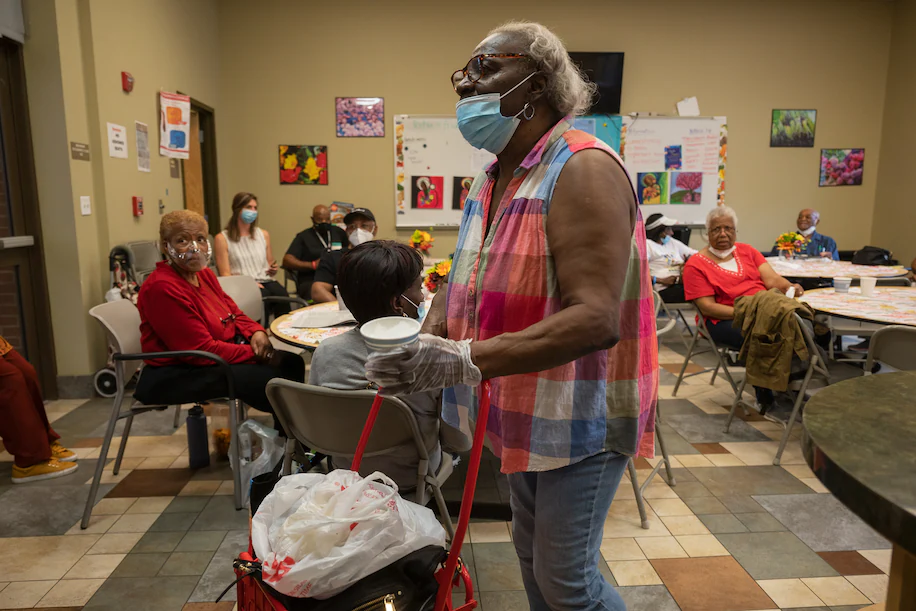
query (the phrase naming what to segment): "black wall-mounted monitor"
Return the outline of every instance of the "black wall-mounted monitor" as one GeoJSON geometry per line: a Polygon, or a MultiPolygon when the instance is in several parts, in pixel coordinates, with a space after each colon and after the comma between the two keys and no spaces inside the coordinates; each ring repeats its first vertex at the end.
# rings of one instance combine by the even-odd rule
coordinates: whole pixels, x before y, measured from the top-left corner
{"type": "Polygon", "coordinates": [[[598,97],[588,114],[619,114],[621,98],[624,58],[624,52],[570,52],[569,54],[574,63],[584,72],[590,81],[598,85],[598,97]]]}

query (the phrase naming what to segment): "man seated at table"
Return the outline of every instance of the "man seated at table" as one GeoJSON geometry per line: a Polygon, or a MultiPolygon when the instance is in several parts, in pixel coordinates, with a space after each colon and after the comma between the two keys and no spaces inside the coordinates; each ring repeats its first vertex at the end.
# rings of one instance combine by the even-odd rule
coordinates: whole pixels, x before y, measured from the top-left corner
{"type": "MultiPolygon", "coordinates": [[[[338,287],[345,302],[360,325],[384,316],[404,316],[416,319],[422,318],[420,308],[424,302],[421,274],[423,263],[418,252],[406,245],[388,240],[378,240],[350,249],[342,256],[337,275],[338,287]]],[[[340,390],[362,390],[372,387],[366,378],[365,367],[370,352],[357,327],[347,332],[322,341],[313,355],[308,383],[340,390]]],[[[458,452],[470,449],[470,440],[458,430],[441,421],[441,390],[399,396],[415,414],[419,429],[428,451],[431,466],[437,471],[442,459],[451,459],[442,452],[458,452]]],[[[378,470],[392,478],[402,490],[416,488],[419,457],[414,444],[409,442],[390,453],[363,459],[360,471],[364,476],[378,470]]],[[[343,458],[330,457],[334,468],[349,468],[350,461],[343,458]]]]}
{"type": "MultiPolygon", "coordinates": [[[[820,217],[819,212],[813,209],[807,208],[800,211],[797,220],[797,231],[806,237],[808,241],[802,249],[799,254],[813,256],[817,256],[839,260],[837,243],[833,238],[819,233],[816,230],[820,217]]],[[[771,255],[778,256],[779,250],[775,243],[771,255]]]]}
{"type": "MultiPolygon", "coordinates": [[[[775,271],[759,251],[747,244],[737,242],[737,216],[732,208],[718,205],[707,214],[706,225],[709,244],[686,262],[683,273],[684,291],[686,299],[693,302],[706,319],[709,335],[717,345],[740,349],[744,341],[741,329],[732,325],[735,314],[734,304],[736,299],[774,288],[786,293],[791,287],[795,287],[795,296],[801,296],[804,291],[800,285],[791,283],[775,271]]],[[[772,389],[755,387],[758,406],[762,415],[774,405],[775,398],[772,389]]]]}
{"type": "Polygon", "coordinates": [[[311,219],[312,226],[296,235],[283,258],[282,265],[285,269],[296,272],[297,293],[302,299],[311,299],[311,288],[321,257],[326,253],[345,250],[347,242],[347,236],[344,230],[330,222],[330,209],[324,205],[318,205],[313,208],[311,219]]]}
{"type": "MultiPolygon", "coordinates": [[[[337,300],[333,289],[337,284],[337,272],[341,259],[347,250],[333,250],[323,254],[316,270],[311,290],[311,298],[317,303],[329,302],[337,300]]],[[[344,217],[348,239],[347,249],[351,248],[374,239],[377,233],[377,224],[373,214],[368,208],[356,208],[344,217]]]]}

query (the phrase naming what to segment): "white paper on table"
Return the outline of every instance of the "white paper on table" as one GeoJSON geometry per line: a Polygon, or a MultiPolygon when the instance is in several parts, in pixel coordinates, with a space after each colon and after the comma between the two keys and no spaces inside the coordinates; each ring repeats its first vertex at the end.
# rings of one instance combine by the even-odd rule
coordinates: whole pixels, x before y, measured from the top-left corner
{"type": "Polygon", "coordinates": [[[355,319],[349,311],[321,310],[307,310],[293,315],[292,323],[292,327],[297,328],[320,328],[331,327],[347,323],[356,323],[355,319]]]}
{"type": "Polygon", "coordinates": [[[691,117],[700,116],[698,101],[696,97],[688,97],[677,103],[677,108],[679,116],[684,117],[691,117]]]}

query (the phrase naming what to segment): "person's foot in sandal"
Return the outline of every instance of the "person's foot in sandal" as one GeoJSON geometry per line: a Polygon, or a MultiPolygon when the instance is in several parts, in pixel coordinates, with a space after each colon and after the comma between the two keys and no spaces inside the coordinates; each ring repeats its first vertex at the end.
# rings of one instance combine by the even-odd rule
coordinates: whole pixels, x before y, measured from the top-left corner
{"type": "Polygon", "coordinates": [[[60,461],[52,457],[51,459],[28,467],[21,467],[14,465],[12,471],[12,480],[13,484],[19,484],[51,479],[64,476],[73,472],[79,468],[77,464],[73,462],[60,461]]]}

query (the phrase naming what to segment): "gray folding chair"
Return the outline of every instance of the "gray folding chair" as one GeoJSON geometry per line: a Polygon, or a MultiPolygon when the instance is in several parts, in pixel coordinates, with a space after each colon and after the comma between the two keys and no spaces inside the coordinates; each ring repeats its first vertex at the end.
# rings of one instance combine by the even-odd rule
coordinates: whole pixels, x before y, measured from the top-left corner
{"type": "Polygon", "coordinates": [[[267,329],[269,324],[267,309],[264,307],[265,303],[281,302],[297,304],[301,307],[306,307],[307,303],[299,297],[290,297],[272,296],[262,297],[256,280],[248,276],[220,276],[218,280],[223,289],[246,315],[253,320],[260,322],[267,329]]]}
{"type": "MultiPolygon", "coordinates": [[[[146,359],[163,358],[192,357],[210,360],[223,371],[227,379],[230,420],[230,430],[236,431],[243,407],[235,397],[233,377],[228,364],[220,356],[202,351],[173,351],[149,353],[141,352],[139,311],[130,301],[120,300],[99,305],[90,310],[89,314],[100,322],[108,335],[108,339],[114,351],[112,356],[117,383],[117,388],[111,412],[81,523],[81,529],[87,528],[95,502],[110,446],[118,420],[126,419],[113,471],[116,476],[119,472],[134,416],[153,410],[167,409],[169,405],[149,405],[133,400],[127,410],[123,409],[126,383],[146,359]]],[[[240,473],[237,469],[233,471],[235,508],[242,509],[240,473]]],[[[237,436],[233,433],[230,444],[230,452],[235,455],[237,464],[240,457],[237,436]]],[[[176,413],[181,414],[179,404],[176,413]]]]}
{"type": "Polygon", "coordinates": [[[671,395],[675,397],[681,383],[684,378],[701,375],[711,370],[707,368],[702,371],[684,375],[686,369],[692,358],[697,355],[712,352],[717,357],[717,363],[712,372],[710,385],[714,384],[720,368],[734,390],[737,390],[737,385],[728,368],[725,356],[726,347],[719,348],[710,336],[704,315],[694,306],[698,319],[696,331],[688,348],[687,354],[671,395]],[[697,351],[697,345],[701,340],[707,343],[709,347],[697,351]]]}
{"type": "Polygon", "coordinates": [[[130,253],[133,275],[140,286],[145,280],[155,269],[158,262],[162,260],[162,254],[156,241],[139,241],[129,242],[124,245],[130,253]]]}
{"type": "Polygon", "coordinates": [[[682,323],[684,328],[679,334],[685,346],[689,348],[690,342],[695,333],[684,313],[692,313],[695,309],[692,303],[685,302],[683,303],[663,303],[664,309],[667,313],[669,317],[674,318],[682,323]]]}
{"type": "Polygon", "coordinates": [[[893,325],[882,328],[872,335],[865,366],[865,375],[870,375],[875,361],[879,362],[899,371],[911,371],[916,370],[916,328],[902,325],[893,325]]]}
{"type": "MultiPolygon", "coordinates": [[[[289,436],[282,473],[289,474],[293,456],[297,451],[297,443],[308,447],[311,451],[331,456],[353,458],[376,393],[370,390],[346,391],[299,383],[283,379],[274,379],[267,384],[266,392],[276,416],[289,436]]],[[[441,488],[454,469],[450,455],[444,453],[437,472],[430,467],[429,455],[412,409],[398,398],[386,396],[364,453],[365,458],[381,455],[399,446],[413,443],[419,457],[416,488],[412,494],[403,496],[425,506],[431,495],[435,500],[449,535],[453,537],[454,531],[441,488]]]]}
{"type": "MultiPolygon", "coordinates": [[[[809,390],[809,385],[814,381],[823,386],[829,385],[831,375],[827,365],[823,360],[814,337],[813,331],[804,323],[802,318],[796,312],[794,316],[802,332],[809,355],[807,367],[803,380],[789,380],[788,389],[796,393],[793,409],[789,418],[785,425],[785,430],[773,462],[774,465],[779,466],[783,452],[788,442],[798,414],[809,390]]],[[[747,375],[738,387],[727,420],[724,430],[727,434],[739,403],[748,411],[748,407],[743,398],[743,392],[747,383],[747,375]]]]}
{"type": "Polygon", "coordinates": [[[668,332],[676,326],[677,322],[677,318],[674,317],[658,291],[653,290],[653,294],[657,327],[657,336],[660,336],[668,332]],[[664,327],[658,328],[658,317],[661,311],[663,311],[668,320],[664,327]]]}
{"type": "MultiPolygon", "coordinates": [[[[676,486],[676,481],[670,463],[659,426],[661,422],[660,407],[657,407],[655,422],[655,438],[662,454],[662,458],[651,471],[643,483],[639,484],[635,463],[635,459],[631,457],[628,462],[628,470],[633,488],[638,510],[640,515],[642,528],[649,529],[649,524],[644,503],[644,492],[664,465],[667,481],[670,486],[676,486]]],[[[657,336],[668,332],[675,327],[677,321],[671,316],[657,291],[653,291],[655,302],[656,322],[658,323],[658,315],[660,310],[665,309],[669,319],[664,327],[657,329],[657,336]]]]}

